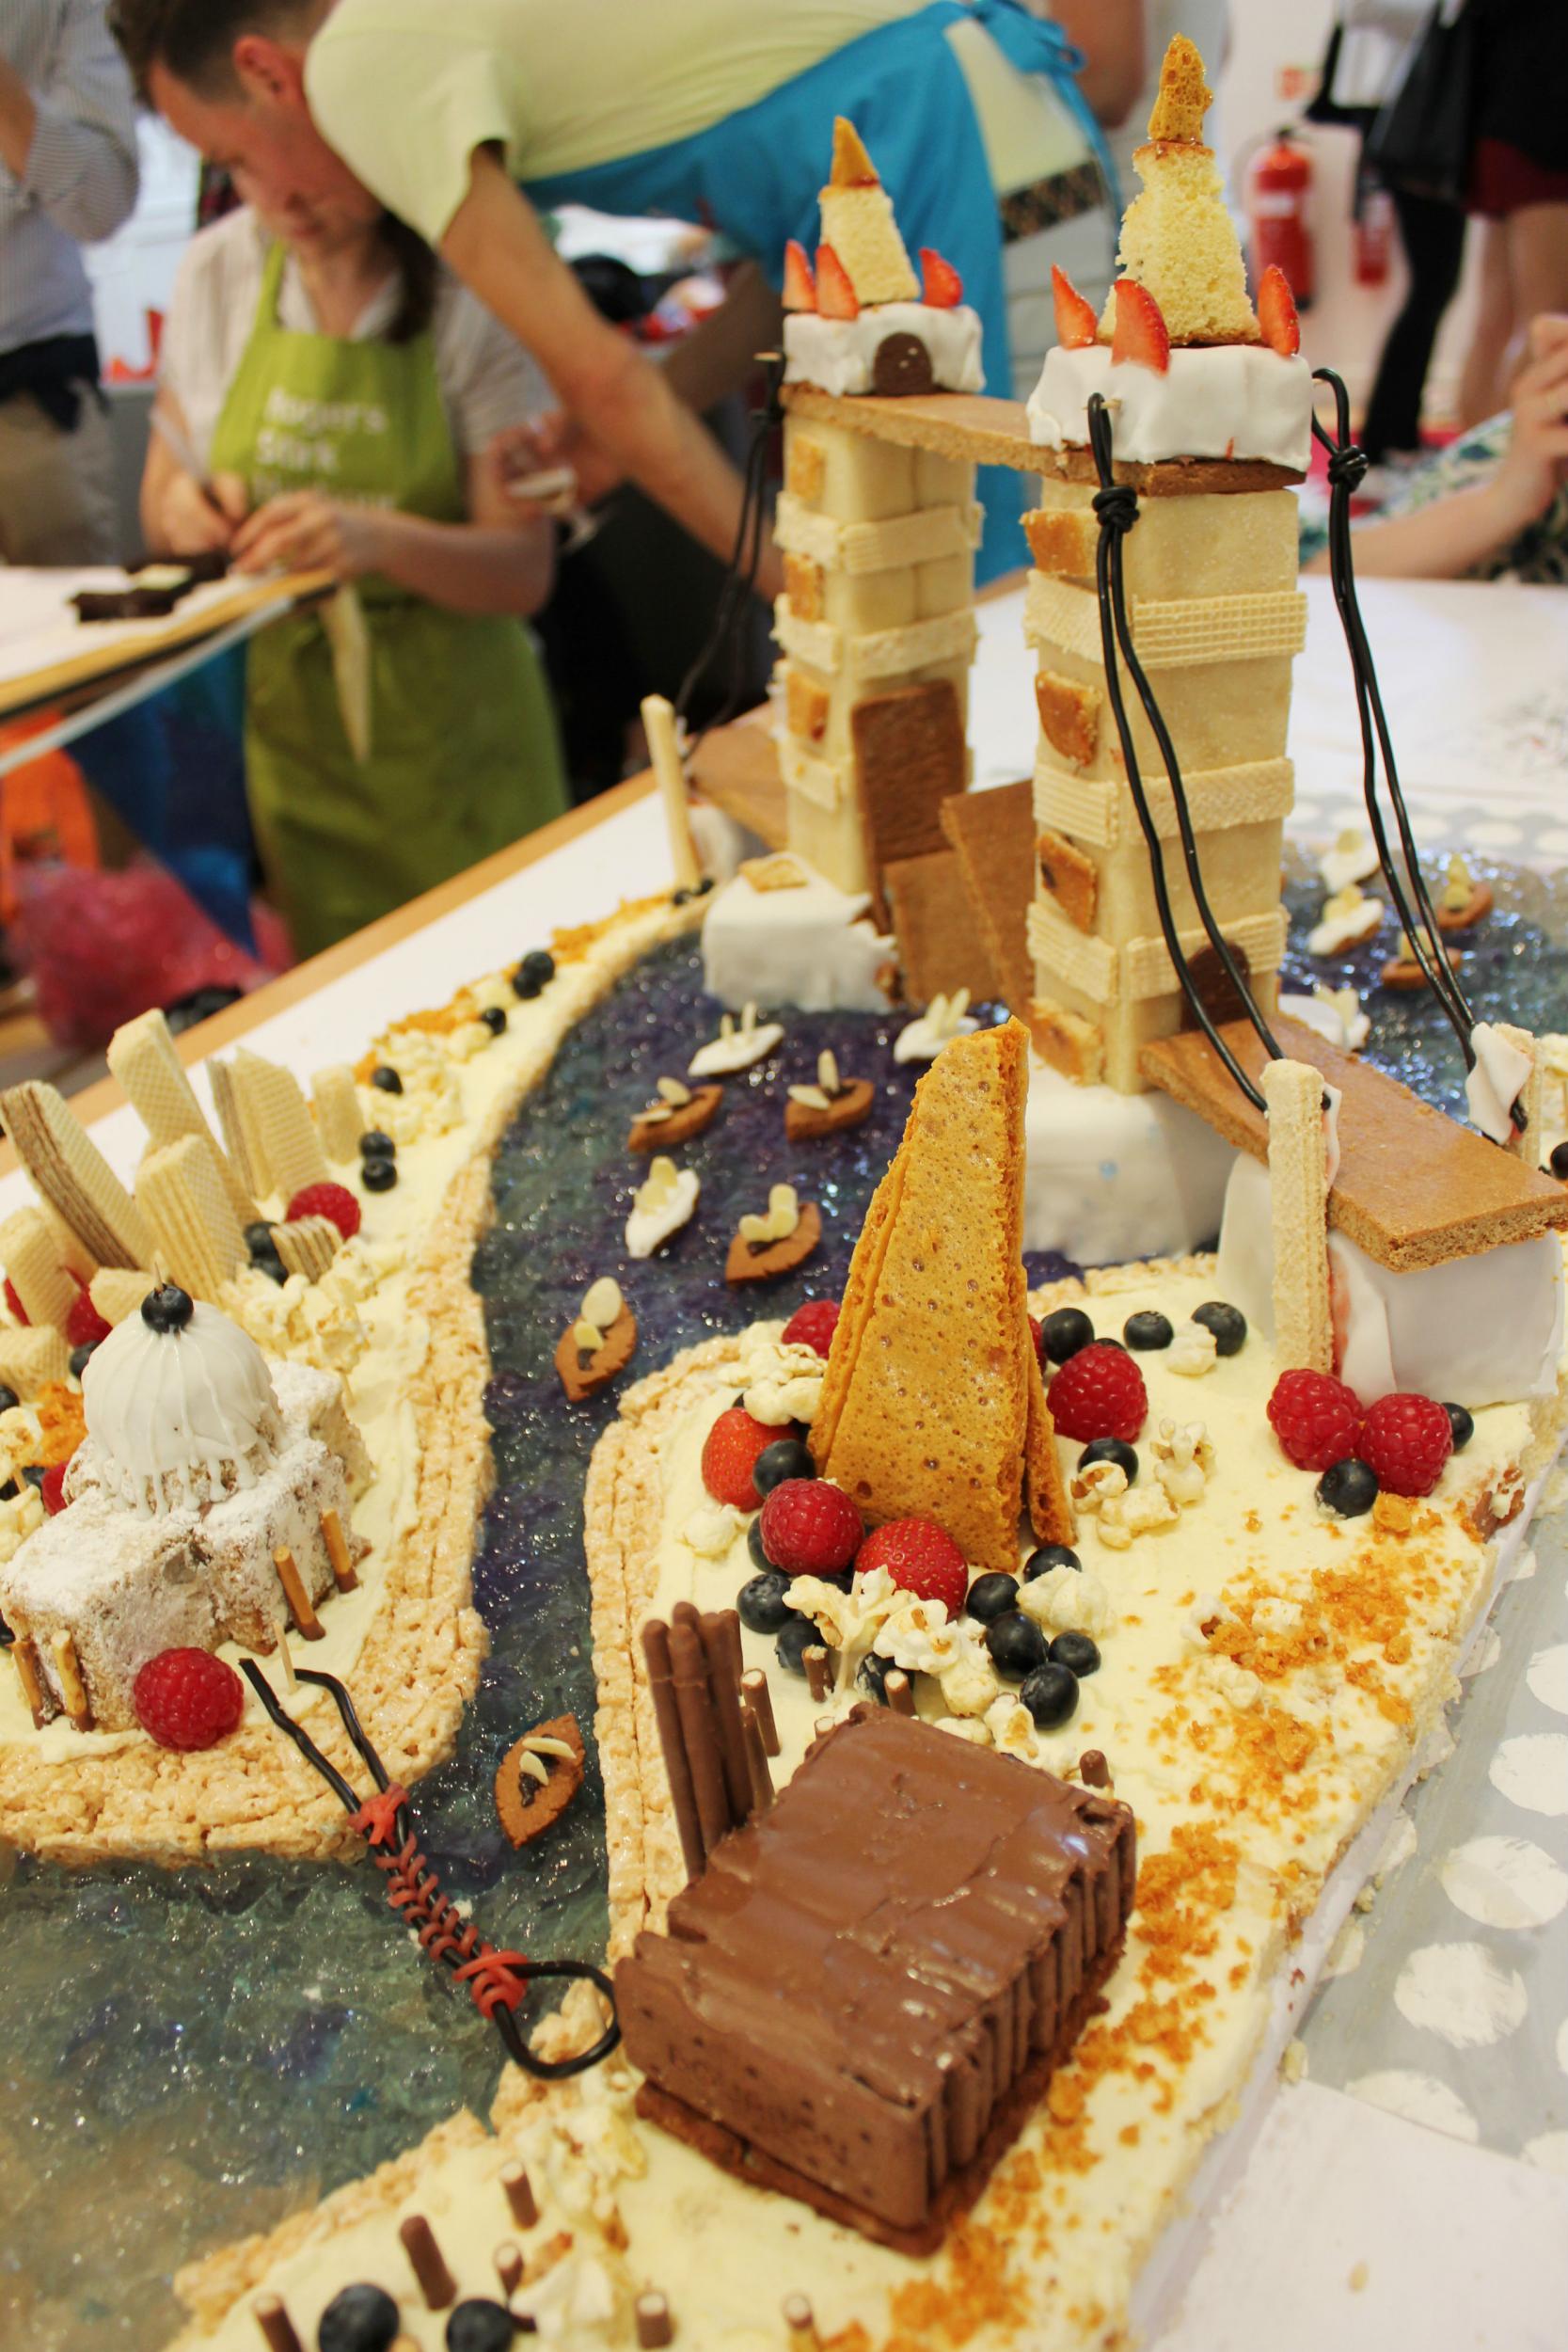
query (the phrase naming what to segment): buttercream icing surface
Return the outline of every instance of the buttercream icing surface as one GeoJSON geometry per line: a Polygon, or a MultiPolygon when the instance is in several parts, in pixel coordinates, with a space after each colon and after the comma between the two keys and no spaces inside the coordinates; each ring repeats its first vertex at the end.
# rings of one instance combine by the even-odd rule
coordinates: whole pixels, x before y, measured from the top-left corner
{"type": "Polygon", "coordinates": [[[911,333],[927,348],[938,389],[974,393],[984,389],[979,317],[969,306],[943,309],[919,302],[895,302],[870,306],[852,320],[831,319],[813,312],[793,312],[784,319],[785,381],[810,383],[833,395],[859,395],[872,391],[877,352],[886,337],[911,333]]]}
{"type": "Polygon", "coordinates": [[[1312,387],[1306,360],[1251,345],[1173,348],[1166,372],[1158,373],[1134,361],[1114,361],[1108,346],[1098,344],[1069,349],[1058,346],[1048,353],[1038,383],[1026,404],[1031,439],[1039,446],[1088,445],[1087,402],[1098,391],[1111,406],[1115,455],[1127,463],[1151,463],[1182,458],[1259,460],[1305,473],[1311,454],[1312,387]]]}

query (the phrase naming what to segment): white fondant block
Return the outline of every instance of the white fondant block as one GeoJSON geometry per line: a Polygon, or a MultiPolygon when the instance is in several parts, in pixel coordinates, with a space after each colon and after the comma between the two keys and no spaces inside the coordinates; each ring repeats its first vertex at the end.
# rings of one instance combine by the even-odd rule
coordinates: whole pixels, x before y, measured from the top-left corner
{"type": "MultiPolygon", "coordinates": [[[[1329,1256],[1340,1376],[1365,1405],[1393,1391],[1423,1393],[1473,1409],[1552,1395],[1563,1338],[1564,1290],[1562,1248],[1554,1234],[1509,1244],[1481,1254],[1401,1274],[1382,1267],[1338,1232],[1330,1232],[1329,1256]]],[[[1237,1155],[1227,1192],[1217,1272],[1223,1295],[1238,1304],[1265,1337],[1272,1337],[1273,1256],[1267,1171],[1248,1155],[1237,1155]]]]}
{"type": "Polygon", "coordinates": [[[886,1011],[889,1000],[877,977],[895,956],[894,942],[866,918],[870,901],[866,893],[846,894],[797,858],[807,879],[801,887],[758,892],[742,873],[714,895],[703,923],[704,986],[726,1009],[738,1009],[751,1003],[769,1009],[886,1011]]]}
{"type": "Polygon", "coordinates": [[[1137,1257],[1183,1255],[1212,1241],[1219,1224],[1233,1152],[1196,1115],[1160,1093],[1123,1094],[1107,1086],[1078,1086],[1032,1055],[1025,1120],[1026,1159],[1023,1245],[1026,1250],[1056,1250],[1083,1264],[1112,1263],[1137,1257]]]}

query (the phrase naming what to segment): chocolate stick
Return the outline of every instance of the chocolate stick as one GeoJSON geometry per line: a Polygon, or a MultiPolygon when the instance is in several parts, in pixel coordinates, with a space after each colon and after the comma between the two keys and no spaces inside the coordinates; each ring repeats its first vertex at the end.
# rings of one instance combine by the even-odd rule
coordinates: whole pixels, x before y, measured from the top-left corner
{"type": "Polygon", "coordinates": [[[709,1685],[728,1798],[731,1826],[738,1825],[748,1818],[752,1803],[752,1789],[738,1701],[738,1617],[736,1612],[705,1613],[699,1619],[699,1629],[707,1665],[709,1685]],[[723,1620],[733,1618],[736,1631],[733,1647],[723,1620]]]}
{"type": "Polygon", "coordinates": [[[820,2352],[820,2341],[816,2326],[811,2304],[804,2295],[794,2294],[784,2298],[782,2311],[787,2333],[789,2352],[820,2352]]]}
{"type": "Polygon", "coordinates": [[[894,1713],[911,1718],[916,1711],[912,1688],[909,1677],[902,1669],[891,1668],[884,1677],[883,1689],[888,1705],[894,1713]]]}
{"type": "Polygon", "coordinates": [[[41,1681],[38,1670],[36,1647],[30,1637],[18,1636],[12,1645],[11,1653],[24,1699],[29,1708],[35,1728],[41,1728],[47,1720],[41,1681]]]}
{"type": "Polygon", "coordinates": [[[521,2281],[524,2270],[524,2258],[518,2247],[511,2241],[505,2241],[496,2247],[492,2258],[504,2298],[509,2302],[521,2281]]]}
{"type": "Polygon", "coordinates": [[[709,1853],[732,1825],[698,1614],[690,1602],[676,1603],[670,1629],[670,1650],[673,1682],[688,1761],[690,1769],[705,1851],[709,1853]]]}
{"type": "Polygon", "coordinates": [[[639,2296],[635,2305],[635,2319],[638,2344],[642,2352],[660,2352],[673,2343],[673,2327],[667,2299],[660,2292],[649,2291],[639,2296]]]}
{"type": "Polygon", "coordinates": [[[358,1581],[351,1560],[338,1512],[330,1507],[321,1513],[321,1525],[336,1586],[341,1594],[356,1589],[358,1581]]]}
{"type": "Polygon", "coordinates": [[[700,1876],[705,1860],[703,1838],[679,1710],[673,1680],[669,1627],[662,1621],[651,1618],[641,1630],[658,1734],[688,1877],[693,1880],[700,1876]]]}
{"type": "Polygon", "coordinates": [[[776,1727],[769,1687],[763,1669],[751,1669],[740,1677],[740,1686],[743,1696],[750,1703],[757,1723],[765,1754],[768,1757],[776,1757],[782,1750],[776,1727]]]}
{"type": "Polygon", "coordinates": [[[755,1709],[749,1696],[743,1695],[738,1706],[745,1741],[751,1787],[750,1813],[754,1816],[764,1811],[771,1804],[774,1793],[765,1747],[755,1709]]]}
{"type": "Polygon", "coordinates": [[[324,1639],[324,1630],[305,1589],[304,1583],[290,1548],[285,1545],[277,1548],[274,1554],[276,1567],[296,1628],[305,1640],[324,1639]]]}
{"type": "Polygon", "coordinates": [[[457,2300],[457,2286],[444,2260],[428,2219],[417,2214],[400,2222],[398,2232],[429,2310],[443,2310],[457,2300]]]}
{"type": "Polygon", "coordinates": [[[831,1687],[828,1666],[828,1654],[824,1645],[813,1644],[802,1651],[802,1660],[810,1694],[814,1702],[820,1703],[828,1698],[831,1687]]]}
{"type": "Polygon", "coordinates": [[[1111,1775],[1104,1754],[1096,1748],[1083,1752],[1080,1760],[1080,1779],[1085,1786],[1100,1788],[1108,1788],[1112,1786],[1111,1775]]]}
{"type": "Polygon", "coordinates": [[[258,2296],[252,2307],[253,2314],[270,2352],[303,2352],[299,2338],[281,2298],[273,2293],[258,2296]]]}
{"type": "Polygon", "coordinates": [[[510,2162],[502,2169],[499,2178],[515,2220],[520,2228],[530,2229],[536,2225],[538,2218],[537,2207],[527,2169],[520,2162],[510,2162]]]}
{"type": "Polygon", "coordinates": [[[67,1629],[53,1636],[51,1646],[67,1713],[73,1726],[81,1732],[93,1728],[93,1713],[83,1678],[73,1638],[67,1629]]]}

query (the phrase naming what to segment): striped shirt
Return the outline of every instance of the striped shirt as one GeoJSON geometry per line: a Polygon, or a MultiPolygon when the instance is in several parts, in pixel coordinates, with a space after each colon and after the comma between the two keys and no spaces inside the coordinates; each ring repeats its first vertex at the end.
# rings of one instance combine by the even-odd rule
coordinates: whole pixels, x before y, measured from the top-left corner
{"type": "Polygon", "coordinates": [[[36,108],[36,126],[24,174],[19,179],[0,161],[0,355],[48,338],[88,333],[92,327],[92,296],[77,245],[107,238],[131,215],[137,194],[137,155],[134,99],[130,78],[106,25],[103,0],[0,0],[0,55],[26,87],[36,108]]]}

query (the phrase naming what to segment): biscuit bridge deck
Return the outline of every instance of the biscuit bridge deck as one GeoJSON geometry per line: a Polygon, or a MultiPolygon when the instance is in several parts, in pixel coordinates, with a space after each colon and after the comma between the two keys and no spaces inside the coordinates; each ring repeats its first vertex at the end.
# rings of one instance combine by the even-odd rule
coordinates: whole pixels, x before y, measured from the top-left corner
{"type": "MultiPolygon", "coordinates": [[[[1329,1201],[1329,1222],[1379,1263],[1400,1273],[1449,1262],[1568,1226],[1568,1189],[1427,1104],[1385,1073],[1343,1052],[1303,1025],[1282,1017],[1274,1025],[1285,1054],[1317,1068],[1343,1095],[1338,1128],[1342,1164],[1329,1201]]],[[[1139,1064],[1148,1080],[1199,1115],[1230,1144],[1266,1161],[1266,1123],[1227,1073],[1207,1039],[1194,1029],[1143,1047],[1139,1064]]],[[[1241,1019],[1222,1025],[1220,1034],[1249,1075],[1258,1078],[1266,1057],[1250,1025],[1241,1019]]]]}

